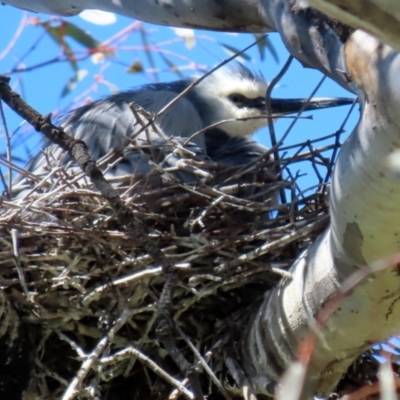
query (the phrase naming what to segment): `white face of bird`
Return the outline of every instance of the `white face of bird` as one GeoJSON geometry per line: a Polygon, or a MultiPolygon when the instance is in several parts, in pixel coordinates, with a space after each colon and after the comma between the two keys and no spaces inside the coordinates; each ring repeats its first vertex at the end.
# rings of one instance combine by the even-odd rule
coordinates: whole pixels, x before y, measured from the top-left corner
{"type": "MultiPolygon", "coordinates": [[[[227,67],[221,68],[205,78],[195,89],[202,100],[202,113],[203,123],[207,126],[226,120],[231,120],[217,127],[233,137],[242,137],[251,135],[268,124],[266,105],[266,93],[268,85],[262,76],[253,72],[241,64],[234,64],[227,67]]],[[[289,114],[296,113],[300,110],[312,110],[351,104],[354,99],[341,98],[301,99],[281,99],[271,98],[271,109],[275,118],[289,114]]]]}
{"type": "Polygon", "coordinates": [[[241,66],[235,66],[232,68],[222,68],[204,79],[198,86],[198,90],[203,98],[206,99],[208,105],[207,120],[206,122],[210,125],[225,120],[235,120],[218,125],[218,128],[224,131],[230,136],[239,137],[247,136],[252,134],[268,123],[268,119],[264,117],[266,114],[265,97],[267,88],[267,84],[261,75],[256,75],[246,68],[241,66]]]}
{"type": "Polygon", "coordinates": [[[265,91],[263,91],[264,96],[257,95],[254,98],[251,93],[244,91],[229,94],[220,102],[224,103],[223,107],[221,106],[220,111],[224,111],[223,115],[218,115],[222,119],[236,119],[233,121],[227,122],[221,125],[220,129],[224,130],[227,134],[234,137],[247,136],[251,135],[268,123],[266,116],[266,110],[265,91]]]}

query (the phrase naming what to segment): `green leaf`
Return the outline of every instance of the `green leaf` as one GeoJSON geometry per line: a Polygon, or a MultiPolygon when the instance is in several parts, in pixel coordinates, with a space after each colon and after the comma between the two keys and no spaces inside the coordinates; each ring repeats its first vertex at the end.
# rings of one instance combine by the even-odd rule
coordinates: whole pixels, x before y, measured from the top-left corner
{"type": "Polygon", "coordinates": [[[177,66],[168,58],[162,53],[160,53],[161,58],[163,59],[166,64],[167,64],[171,71],[172,72],[176,73],[179,78],[182,78],[183,76],[183,75],[177,66]]]}
{"type": "Polygon", "coordinates": [[[100,43],[99,41],[95,39],[89,34],[74,24],[70,23],[71,22],[62,21],[61,26],[62,31],[64,35],[73,38],[77,42],[83,46],[87,48],[92,49],[99,47],[100,43]]]}
{"type": "MultiPolygon", "coordinates": [[[[143,46],[149,63],[153,70],[156,70],[156,65],[155,65],[152,53],[150,50],[147,38],[147,34],[145,30],[144,30],[142,26],[140,30],[143,46]]],[[[154,75],[156,79],[157,81],[158,79],[158,77],[156,73],[154,71],[154,75]]]]}
{"type": "Polygon", "coordinates": [[[69,45],[64,39],[64,35],[60,29],[60,25],[56,26],[52,26],[49,22],[44,22],[39,25],[43,26],[46,31],[49,35],[60,47],[64,53],[66,55],[71,66],[74,71],[78,71],[78,67],[74,57],[72,48],[69,45]]]}
{"type": "Polygon", "coordinates": [[[138,60],[137,60],[127,68],[127,72],[132,73],[138,73],[143,72],[143,67],[142,63],[138,60]]]}
{"type": "Polygon", "coordinates": [[[276,63],[279,63],[279,59],[278,54],[276,50],[270,41],[267,35],[261,34],[254,34],[255,39],[260,41],[257,42],[257,47],[259,51],[260,58],[263,62],[265,58],[265,48],[267,48],[271,54],[276,63]]]}
{"type": "Polygon", "coordinates": [[[76,88],[77,84],[87,75],[88,71],[86,70],[79,70],[73,75],[64,87],[61,94],[61,98],[64,97],[76,88]]]}
{"type": "Polygon", "coordinates": [[[47,21],[43,22],[40,23],[40,24],[46,31],[50,36],[58,45],[62,46],[64,41],[63,40],[63,36],[60,31],[59,26],[55,27],[54,27],[47,21]]]}
{"type": "MultiPolygon", "coordinates": [[[[229,53],[233,55],[238,53],[242,50],[236,48],[232,46],[227,44],[221,43],[221,44],[228,52],[229,53]]],[[[244,53],[237,57],[240,57],[247,61],[251,61],[251,57],[244,53]]]]}

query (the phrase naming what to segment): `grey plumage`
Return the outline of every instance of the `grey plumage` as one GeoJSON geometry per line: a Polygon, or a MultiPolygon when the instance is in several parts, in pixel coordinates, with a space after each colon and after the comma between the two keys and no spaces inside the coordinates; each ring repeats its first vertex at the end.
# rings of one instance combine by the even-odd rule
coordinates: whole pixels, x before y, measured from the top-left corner
{"type": "MultiPolygon", "coordinates": [[[[207,77],[157,119],[155,123],[157,129],[150,129],[137,135],[141,127],[130,108],[129,103],[155,114],[190,85],[194,79],[186,79],[168,83],[149,84],[133,90],[122,92],[94,102],[71,112],[63,118],[62,124],[66,132],[78,139],[84,140],[88,147],[91,155],[98,160],[112,150],[124,150],[130,142],[128,138],[134,138],[139,147],[144,147],[149,141],[158,148],[162,148],[170,136],[175,138],[181,145],[195,133],[222,120],[242,118],[247,120],[227,122],[194,137],[186,147],[203,159],[210,159],[221,164],[232,166],[245,165],[267,152],[266,148],[252,140],[250,135],[267,123],[267,119],[258,118],[266,115],[265,102],[266,82],[262,76],[239,64],[234,65],[222,68],[207,77]]],[[[148,162],[148,156],[133,148],[125,152],[123,159],[107,172],[108,176],[135,174],[144,175],[153,169],[148,162]]],[[[279,100],[272,99],[272,107],[276,106],[279,115],[297,111],[301,106],[301,101],[279,100]]],[[[44,155],[40,153],[27,164],[27,169],[33,173],[41,172],[47,163],[44,155]]],[[[45,146],[55,159],[66,165],[71,161],[68,155],[63,153],[56,145],[46,142],[45,146]]],[[[319,103],[316,99],[306,108],[317,108],[317,103],[324,107],[347,104],[353,100],[347,99],[328,99],[330,102],[319,103]]],[[[165,161],[167,166],[176,165],[180,155],[168,156],[169,151],[163,151],[157,162],[165,161]]],[[[176,173],[177,180],[192,181],[194,177],[186,173],[176,173]]],[[[19,190],[27,187],[27,180],[20,180],[19,190]]],[[[159,180],[153,179],[152,184],[156,185],[160,184],[159,180]]]]}

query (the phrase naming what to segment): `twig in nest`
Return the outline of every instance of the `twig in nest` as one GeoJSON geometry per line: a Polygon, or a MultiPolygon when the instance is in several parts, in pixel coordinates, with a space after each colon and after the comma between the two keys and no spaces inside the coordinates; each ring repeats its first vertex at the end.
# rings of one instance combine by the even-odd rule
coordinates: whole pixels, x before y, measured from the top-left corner
{"type": "Polygon", "coordinates": [[[23,269],[21,268],[19,252],[18,245],[18,232],[16,229],[12,229],[11,232],[12,239],[13,245],[14,259],[20,282],[21,286],[23,290],[27,300],[29,301],[31,300],[31,296],[28,290],[26,283],[26,281],[23,269]]]}
{"type": "Polygon", "coordinates": [[[234,359],[230,356],[226,356],[224,360],[227,367],[231,375],[234,379],[237,385],[241,390],[243,394],[244,400],[257,400],[257,398],[253,391],[250,383],[240,367],[234,359]]]}
{"type": "Polygon", "coordinates": [[[222,264],[215,268],[216,272],[221,273],[227,269],[232,268],[249,261],[282,246],[284,243],[287,244],[299,238],[307,236],[311,232],[315,230],[320,229],[327,226],[329,221],[329,216],[322,216],[321,218],[312,223],[305,226],[297,231],[292,232],[273,242],[269,242],[250,252],[237,257],[233,260],[222,264]]]}
{"type": "Polygon", "coordinates": [[[199,362],[199,363],[206,371],[221,393],[227,400],[231,400],[231,396],[227,393],[223,386],[202,356],[187,336],[178,325],[176,328],[178,332],[188,345],[194,353],[199,362]]]}
{"type": "Polygon", "coordinates": [[[148,237],[148,228],[136,218],[131,210],[126,207],[116,192],[112,187],[105,179],[102,173],[98,168],[94,159],[89,155],[87,147],[83,141],[75,139],[65,133],[63,129],[52,124],[49,115],[45,117],[32,108],[15,92],[11,88],[8,83],[10,79],[4,76],[0,76],[0,95],[3,101],[20,116],[28,121],[36,130],[41,132],[50,140],[69,153],[87,175],[95,186],[109,203],[116,214],[118,220],[128,233],[145,248],[155,261],[159,263],[167,270],[172,270],[174,265],[166,258],[159,248],[158,243],[148,237]]]}
{"type": "MultiPolygon", "coordinates": [[[[163,253],[158,242],[153,238],[149,238],[149,229],[139,220],[135,216],[131,210],[127,208],[115,190],[105,179],[96,162],[89,154],[86,144],[82,140],[77,140],[66,134],[62,128],[56,126],[51,123],[51,115],[43,116],[27,104],[9,85],[10,78],[0,75],[0,98],[19,115],[26,120],[38,131],[42,132],[47,138],[67,152],[78,164],[109,203],[114,211],[119,222],[131,237],[146,249],[155,262],[161,264],[166,280],[159,304],[157,334],[175,361],[177,361],[182,371],[187,371],[188,376],[192,383],[196,398],[202,399],[201,389],[195,372],[180,352],[172,339],[172,328],[169,310],[172,300],[172,294],[177,278],[173,264],[163,253]]],[[[74,380],[63,399],[70,399],[80,381],[80,374],[74,380]]],[[[85,376],[87,369],[84,364],[81,371],[85,376]]],[[[91,365],[89,358],[87,364],[91,365]]],[[[102,343],[97,347],[102,348],[102,343]]]]}
{"type": "Polygon", "coordinates": [[[99,359],[102,353],[105,349],[109,342],[111,342],[118,331],[126,322],[129,317],[131,312],[129,308],[125,308],[113,326],[109,331],[107,335],[102,338],[98,343],[94,350],[88,355],[86,359],[82,364],[79,370],[76,375],[72,380],[64,394],[61,400],[70,400],[74,398],[77,394],[78,388],[81,386],[84,379],[90,370],[99,359]]]}
{"type": "Polygon", "coordinates": [[[102,365],[112,365],[119,361],[129,358],[135,357],[140,360],[143,364],[167,382],[174,386],[189,399],[191,400],[195,399],[193,393],[188,390],[183,384],[175,379],[152,360],[137,349],[131,346],[115,353],[111,356],[103,357],[99,360],[102,365]]]}

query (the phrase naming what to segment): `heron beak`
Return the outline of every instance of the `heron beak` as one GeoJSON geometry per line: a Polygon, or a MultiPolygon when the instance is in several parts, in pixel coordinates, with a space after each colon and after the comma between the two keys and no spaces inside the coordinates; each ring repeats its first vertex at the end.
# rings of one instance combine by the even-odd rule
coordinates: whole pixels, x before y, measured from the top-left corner
{"type": "Polygon", "coordinates": [[[335,107],[353,104],[354,99],[348,98],[315,98],[310,100],[306,99],[283,99],[271,98],[271,107],[273,116],[277,116],[295,113],[297,113],[300,111],[305,111],[335,107]]]}

